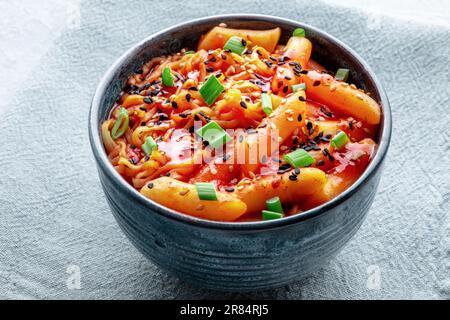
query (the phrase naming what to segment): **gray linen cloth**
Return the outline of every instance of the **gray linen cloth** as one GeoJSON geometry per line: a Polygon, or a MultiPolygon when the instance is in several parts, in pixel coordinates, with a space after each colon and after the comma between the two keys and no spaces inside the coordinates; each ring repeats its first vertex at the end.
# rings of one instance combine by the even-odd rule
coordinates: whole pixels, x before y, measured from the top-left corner
{"type": "Polygon", "coordinates": [[[450,197],[450,31],[448,27],[391,18],[342,7],[334,7],[319,1],[257,1],[192,1],[81,1],[81,23],[79,28],[69,28],[58,39],[0,117],[0,298],[154,299],[203,299],[272,298],[283,299],[422,298],[441,299],[450,298],[449,204],[450,197]],[[215,14],[243,12],[270,14],[305,22],[325,30],[354,48],[372,67],[386,88],[393,110],[393,139],[379,191],[367,219],[358,233],[340,254],[326,266],[307,279],[282,288],[246,294],[221,293],[192,287],[168,275],[148,261],[132,246],[119,229],[110,212],[101,189],[88,139],[87,120],[90,102],[99,79],[116,58],[133,44],[158,30],[191,19],[215,14]],[[79,268],[80,277],[79,287],[75,277],[79,268]]]}

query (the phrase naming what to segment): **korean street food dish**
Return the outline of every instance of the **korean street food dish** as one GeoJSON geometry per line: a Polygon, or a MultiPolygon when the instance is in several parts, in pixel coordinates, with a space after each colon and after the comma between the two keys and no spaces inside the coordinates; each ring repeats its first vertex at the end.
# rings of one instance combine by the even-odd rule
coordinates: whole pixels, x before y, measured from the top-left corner
{"type": "Polygon", "coordinates": [[[145,196],[169,209],[200,218],[218,221],[252,221],[278,219],[303,212],[320,205],[339,195],[357,180],[367,167],[377,148],[376,138],[381,117],[381,107],[369,94],[348,83],[351,70],[339,69],[332,72],[311,59],[313,46],[304,29],[296,28],[286,44],[279,44],[282,29],[258,30],[233,29],[220,25],[202,36],[196,49],[187,48],[173,55],[153,58],[129,77],[107,120],[101,124],[102,140],[111,163],[124,179],[145,196]]]}

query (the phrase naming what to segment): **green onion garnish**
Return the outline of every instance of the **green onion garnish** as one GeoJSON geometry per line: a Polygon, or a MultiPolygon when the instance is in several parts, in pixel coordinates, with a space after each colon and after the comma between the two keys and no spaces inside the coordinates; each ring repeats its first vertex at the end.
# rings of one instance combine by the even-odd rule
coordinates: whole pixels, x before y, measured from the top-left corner
{"type": "Polygon", "coordinates": [[[296,91],[300,90],[306,91],[306,85],[305,83],[302,83],[294,85],[292,87],[293,92],[298,92],[296,91]]]}
{"type": "Polygon", "coordinates": [[[172,70],[168,67],[165,67],[162,73],[162,81],[164,85],[169,87],[173,86],[174,82],[173,77],[171,71],[172,70]]]}
{"type": "Polygon", "coordinates": [[[152,151],[158,147],[154,139],[150,136],[146,138],[144,144],[142,144],[141,148],[145,154],[146,156],[150,156],[152,152],[152,151]]]}
{"type": "Polygon", "coordinates": [[[224,87],[216,77],[217,76],[211,75],[208,79],[202,86],[199,91],[203,98],[206,103],[210,106],[215,102],[219,95],[223,92],[225,88],[224,87]]]}
{"type": "Polygon", "coordinates": [[[288,163],[292,165],[295,168],[301,167],[305,167],[309,166],[315,162],[315,160],[308,152],[303,149],[298,149],[288,154],[284,155],[283,159],[288,163]]]}
{"type": "Polygon", "coordinates": [[[342,69],[338,69],[335,75],[335,79],[341,81],[347,81],[347,80],[349,76],[349,69],[344,69],[340,68],[342,69]]]}
{"type": "Polygon", "coordinates": [[[280,213],[284,213],[281,202],[279,197],[275,197],[266,201],[267,209],[270,211],[280,213]]]}
{"type": "Polygon", "coordinates": [[[265,93],[264,92],[261,96],[262,106],[264,113],[268,116],[272,113],[273,109],[271,96],[269,94],[265,93]]]}
{"type": "Polygon", "coordinates": [[[211,121],[201,128],[195,132],[206,141],[214,148],[220,148],[226,143],[231,140],[231,137],[226,133],[224,129],[219,126],[215,121],[211,121]]]}
{"type": "Polygon", "coordinates": [[[195,184],[197,191],[200,200],[203,200],[214,201],[218,199],[216,194],[215,185],[212,183],[197,183],[195,184]]]}
{"type": "Polygon", "coordinates": [[[246,47],[245,45],[246,41],[241,38],[236,36],[233,36],[228,40],[224,46],[224,50],[229,50],[237,54],[241,54],[245,51],[246,47]]]}
{"type": "Polygon", "coordinates": [[[114,140],[122,136],[128,128],[129,122],[129,118],[127,110],[125,108],[121,107],[119,111],[119,114],[117,119],[111,131],[111,135],[114,140]]]}
{"type": "Polygon", "coordinates": [[[196,52],[191,50],[190,51],[186,51],[184,54],[184,55],[188,55],[193,54],[196,52]]]}
{"type": "Polygon", "coordinates": [[[331,145],[337,150],[341,149],[344,146],[349,142],[349,139],[347,135],[344,131],[341,131],[335,135],[331,141],[331,145]]]}
{"type": "Polygon", "coordinates": [[[296,28],[293,33],[293,36],[298,37],[305,37],[305,30],[302,28],[296,28]]]}
{"type": "Polygon", "coordinates": [[[281,213],[264,210],[262,211],[262,216],[263,220],[271,220],[283,218],[285,216],[281,213]]]}

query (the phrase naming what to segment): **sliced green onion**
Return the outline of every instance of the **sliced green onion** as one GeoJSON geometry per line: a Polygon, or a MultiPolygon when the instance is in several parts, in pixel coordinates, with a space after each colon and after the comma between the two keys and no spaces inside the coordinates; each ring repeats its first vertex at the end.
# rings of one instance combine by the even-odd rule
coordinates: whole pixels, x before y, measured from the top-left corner
{"type": "Polygon", "coordinates": [[[219,95],[223,92],[225,88],[224,87],[216,77],[217,76],[211,75],[208,79],[202,86],[199,91],[203,98],[206,103],[210,106],[215,102],[219,95]]]}
{"type": "Polygon", "coordinates": [[[305,37],[305,30],[302,28],[296,28],[293,33],[293,36],[298,37],[305,37]]]}
{"type": "Polygon", "coordinates": [[[340,131],[339,133],[335,135],[331,141],[331,145],[337,150],[341,149],[344,146],[349,142],[349,139],[347,135],[344,131],[340,131]]]}
{"type": "Polygon", "coordinates": [[[273,110],[272,101],[270,94],[264,93],[261,95],[262,107],[264,112],[267,116],[271,114],[273,110]]]}
{"type": "Polygon", "coordinates": [[[284,213],[281,202],[279,197],[275,197],[266,201],[267,209],[270,211],[280,213],[284,213]]]}
{"type": "Polygon", "coordinates": [[[292,165],[295,168],[301,167],[305,167],[309,166],[315,162],[315,160],[308,152],[303,149],[298,149],[288,154],[284,155],[283,159],[288,163],[292,165]]]}
{"type": "Polygon", "coordinates": [[[271,220],[283,218],[285,216],[281,213],[264,210],[262,211],[262,216],[263,220],[271,220]]]}
{"type": "Polygon", "coordinates": [[[241,38],[236,36],[233,36],[228,40],[224,46],[224,50],[229,50],[237,54],[242,54],[245,50],[246,49],[245,42],[246,41],[241,38]]]}
{"type": "Polygon", "coordinates": [[[342,69],[338,69],[335,75],[335,79],[341,81],[347,81],[347,80],[349,76],[349,69],[344,69],[340,68],[342,69]]]}
{"type": "Polygon", "coordinates": [[[215,185],[212,183],[197,183],[195,184],[200,201],[201,200],[215,201],[218,200],[215,188],[215,185]]]}
{"type": "Polygon", "coordinates": [[[111,131],[111,135],[114,140],[122,136],[128,128],[129,122],[129,118],[127,110],[125,108],[121,107],[119,111],[119,114],[117,119],[111,131]]]}
{"type": "Polygon", "coordinates": [[[186,51],[184,54],[184,55],[188,55],[193,54],[196,52],[191,50],[190,51],[186,51]]]}
{"type": "Polygon", "coordinates": [[[146,138],[144,144],[142,144],[141,148],[145,154],[146,156],[150,156],[153,150],[158,148],[158,147],[155,141],[152,137],[151,138],[150,136],[146,138]]]}
{"type": "Polygon", "coordinates": [[[211,121],[201,128],[196,131],[197,135],[203,138],[202,139],[206,141],[214,148],[220,148],[226,143],[231,140],[231,137],[226,133],[224,129],[219,126],[215,121],[211,121]]]}
{"type": "Polygon", "coordinates": [[[173,77],[171,71],[172,70],[168,67],[165,67],[162,73],[162,81],[164,85],[169,87],[173,86],[174,82],[173,77]]]}
{"type": "Polygon", "coordinates": [[[302,83],[294,85],[292,87],[293,92],[298,92],[296,91],[300,90],[306,91],[306,85],[305,83],[302,83]]]}

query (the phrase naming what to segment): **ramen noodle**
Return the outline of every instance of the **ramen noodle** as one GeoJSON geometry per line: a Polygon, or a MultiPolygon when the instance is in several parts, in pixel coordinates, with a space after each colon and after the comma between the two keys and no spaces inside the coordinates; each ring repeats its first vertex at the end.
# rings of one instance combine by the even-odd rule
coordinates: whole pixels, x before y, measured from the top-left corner
{"type": "Polygon", "coordinates": [[[101,124],[102,139],[110,161],[116,170],[143,195],[166,207],[191,216],[218,221],[248,221],[277,219],[303,212],[327,202],[341,193],[357,180],[366,168],[376,149],[375,139],[381,115],[381,108],[369,95],[352,84],[347,83],[351,71],[343,68],[331,73],[310,58],[313,47],[302,28],[296,29],[285,45],[279,44],[280,28],[265,30],[244,30],[217,26],[202,37],[195,52],[185,49],[173,55],[153,58],[129,77],[107,120],[101,124]]]}

